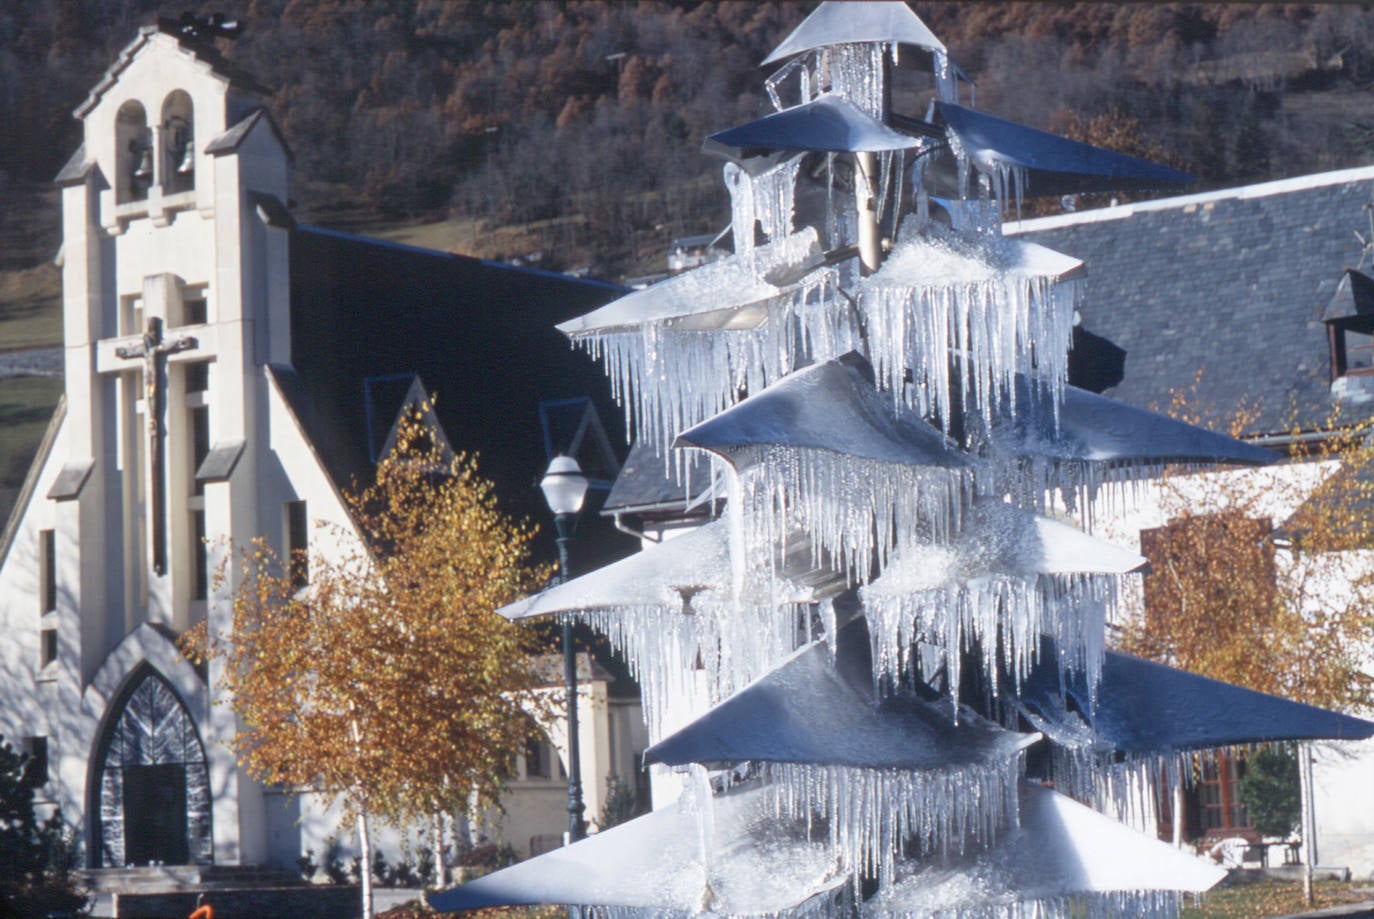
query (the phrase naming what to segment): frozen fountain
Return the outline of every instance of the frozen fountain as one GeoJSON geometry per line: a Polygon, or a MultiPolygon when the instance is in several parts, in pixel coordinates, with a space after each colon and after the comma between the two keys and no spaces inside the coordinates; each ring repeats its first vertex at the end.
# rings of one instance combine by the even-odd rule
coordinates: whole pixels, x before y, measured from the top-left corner
{"type": "Polygon", "coordinates": [[[960,102],[972,89],[941,44],[903,3],[823,3],[764,63],[779,65],[766,86],[777,112],[712,136],[706,146],[723,156],[732,205],[733,256],[629,295],[560,328],[604,363],[637,437],[664,455],[664,472],[723,512],[700,529],[508,607],[508,618],[571,617],[606,633],[639,678],[653,744],[646,757],[682,771],[684,792],[672,806],[429,899],[441,912],[506,904],[563,904],[609,914],[996,916],[1169,916],[1223,872],[1142,833],[1159,798],[1192,773],[1192,757],[1220,748],[1287,739],[1370,737],[1374,725],[1182,673],[1106,650],[1103,633],[1122,579],[1135,576],[1147,560],[1090,536],[1091,506],[1164,469],[1271,462],[1271,453],[1068,385],[1067,355],[1085,267],[1072,257],[1001,235],[1001,216],[1028,195],[1175,187],[1189,178],[1175,171],[990,117],[960,102]],[[714,471],[706,481],[687,481],[685,451],[705,451],[714,471]],[[900,115],[893,98],[921,93],[921,114],[900,115]]]}

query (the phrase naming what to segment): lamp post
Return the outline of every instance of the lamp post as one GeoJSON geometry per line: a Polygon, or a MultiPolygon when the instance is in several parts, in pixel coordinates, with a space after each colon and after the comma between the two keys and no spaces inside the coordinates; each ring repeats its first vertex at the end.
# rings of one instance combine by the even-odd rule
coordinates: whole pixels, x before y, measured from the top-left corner
{"type": "MultiPolygon", "coordinates": [[[[589,483],[574,458],[560,454],[552,460],[539,485],[554,516],[559,556],[559,571],[561,580],[566,581],[570,576],[568,549],[589,483]]],[[[571,843],[586,837],[586,830],[583,815],[585,808],[582,797],[578,730],[576,661],[573,647],[571,621],[565,618],[562,633],[568,724],[568,839],[571,843]]]]}

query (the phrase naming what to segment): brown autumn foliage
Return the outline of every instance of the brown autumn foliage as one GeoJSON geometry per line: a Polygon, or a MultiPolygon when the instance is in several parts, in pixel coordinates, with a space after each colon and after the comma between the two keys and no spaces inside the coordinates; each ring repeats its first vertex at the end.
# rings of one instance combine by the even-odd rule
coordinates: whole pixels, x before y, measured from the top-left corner
{"type": "Polygon", "coordinates": [[[414,414],[401,427],[395,451],[379,464],[374,484],[346,496],[359,540],[349,532],[332,533],[345,548],[336,558],[310,553],[308,587],[297,590],[289,566],[260,540],[244,553],[233,597],[233,621],[226,634],[209,633],[203,624],[182,642],[187,655],[219,664],[216,692],[242,716],[243,728],[235,738],[235,750],[250,774],[272,785],[304,788],[340,799],[351,816],[410,822],[495,803],[542,707],[530,661],[529,634],[500,618],[494,610],[526,593],[543,575],[527,563],[532,529],[500,513],[493,489],[464,455],[447,460],[414,414]]]}
{"type": "MultiPolygon", "coordinates": [[[[0,13],[0,210],[5,209],[5,180],[48,181],[81,141],[71,113],[138,28],[158,15],[221,11],[244,22],[244,34],[221,49],[239,67],[276,92],[267,100],[295,154],[301,217],[326,224],[445,213],[500,224],[538,222],[545,266],[566,267],[596,259],[603,268],[622,270],[664,248],[672,237],[721,229],[729,204],[718,182],[720,163],[698,152],[705,135],[767,112],[758,61],[812,8],[808,2],[519,2],[227,0],[199,4],[175,0],[11,0],[0,13]]],[[[1374,153],[1374,119],[1355,103],[1374,83],[1374,19],[1355,5],[1022,3],[994,4],[912,3],[977,84],[979,108],[1043,129],[1071,115],[1088,121],[1119,111],[1138,121],[1143,134],[1207,186],[1362,164],[1374,153]]]]}
{"type": "MultiPolygon", "coordinates": [[[[1294,468],[1214,474],[1202,479],[1192,476],[1165,477],[1158,484],[1158,496],[1168,524],[1141,534],[1141,549],[1152,565],[1143,585],[1144,604],[1125,624],[1117,642],[1122,650],[1224,681],[1342,711],[1374,705],[1374,681],[1365,669],[1374,633],[1374,521],[1369,511],[1374,497],[1374,453],[1369,425],[1346,426],[1336,411],[1323,427],[1335,433],[1292,462],[1321,464],[1326,473],[1314,490],[1313,477],[1294,468]],[[1300,509],[1286,520],[1272,520],[1275,506],[1300,509]]],[[[1195,421],[1184,394],[1176,394],[1173,415],[1195,421]]],[[[1246,409],[1240,409],[1232,433],[1245,427],[1246,409]]]]}

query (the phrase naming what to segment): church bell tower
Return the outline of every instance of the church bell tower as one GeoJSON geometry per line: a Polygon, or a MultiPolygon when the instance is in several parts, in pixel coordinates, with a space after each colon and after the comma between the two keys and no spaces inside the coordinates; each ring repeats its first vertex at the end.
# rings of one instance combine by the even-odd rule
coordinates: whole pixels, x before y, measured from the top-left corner
{"type": "MultiPolygon", "coordinates": [[[[62,557],[60,632],[75,693],[153,630],[170,640],[203,620],[218,632],[228,620],[233,579],[217,589],[213,575],[231,545],[281,531],[280,508],[260,501],[262,483],[280,475],[266,438],[268,364],[290,364],[288,179],[290,152],[261,101],[266,91],[236,70],[220,49],[236,29],[221,18],[186,16],[143,28],[74,113],[83,125],[84,142],[62,171],[65,417],[53,450],[62,470],[42,499],[52,501],[56,551],[62,557]]],[[[262,791],[240,773],[224,743],[237,730],[233,713],[206,705],[187,710],[204,743],[208,785],[213,791],[213,821],[189,805],[187,827],[203,827],[170,857],[231,864],[262,860],[262,791]]],[[[109,715],[89,783],[93,865],[122,864],[129,859],[128,788],[121,797],[105,779],[143,775],[109,751],[117,713],[109,715]]],[[[157,833],[144,827],[137,860],[151,857],[157,833]]],[[[204,794],[187,785],[187,802],[204,794]]]]}

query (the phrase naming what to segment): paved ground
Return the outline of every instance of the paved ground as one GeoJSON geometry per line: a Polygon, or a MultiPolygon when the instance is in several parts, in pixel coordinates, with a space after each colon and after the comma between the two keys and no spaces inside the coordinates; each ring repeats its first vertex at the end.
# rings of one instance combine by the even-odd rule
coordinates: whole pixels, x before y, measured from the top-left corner
{"type": "Polygon", "coordinates": [[[1374,919],[1374,901],[1357,904],[1351,904],[1319,910],[1288,915],[1279,919],[1328,919],[1328,917],[1341,917],[1341,919],[1374,919]]]}
{"type": "MultiPolygon", "coordinates": [[[[418,889],[398,888],[375,888],[374,893],[374,910],[379,913],[396,907],[420,897],[421,893],[418,889]]],[[[89,919],[111,919],[114,915],[112,896],[108,893],[95,896],[89,919]]]]}

